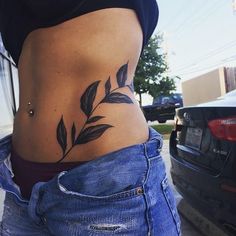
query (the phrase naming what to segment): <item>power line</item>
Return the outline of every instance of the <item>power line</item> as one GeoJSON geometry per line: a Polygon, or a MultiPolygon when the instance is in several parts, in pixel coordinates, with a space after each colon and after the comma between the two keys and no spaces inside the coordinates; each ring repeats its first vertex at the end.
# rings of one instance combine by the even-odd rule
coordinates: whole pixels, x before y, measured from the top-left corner
{"type": "Polygon", "coordinates": [[[186,8],[186,2],[188,3],[192,3],[188,0],[185,0],[181,6],[178,10],[176,14],[174,16],[169,19],[168,23],[165,24],[163,28],[164,29],[169,27],[169,25],[171,25],[174,19],[175,23],[176,21],[179,17],[180,17],[183,12],[182,10],[185,6],[186,8]]]}
{"type": "MultiPolygon", "coordinates": [[[[186,28],[186,25],[191,25],[191,30],[196,30],[196,28],[208,19],[208,18],[219,11],[215,11],[224,4],[226,2],[221,0],[217,0],[213,2],[206,1],[208,2],[201,2],[197,11],[192,14],[193,13],[191,10],[191,14],[184,18],[184,19],[174,30],[175,36],[175,40],[180,38],[180,36],[186,28]],[[211,3],[210,5],[208,4],[211,3]]],[[[179,71],[181,76],[196,73],[212,68],[212,67],[221,65],[226,62],[230,62],[235,61],[235,55],[231,56],[209,66],[210,65],[201,67],[199,64],[202,62],[207,60],[212,57],[221,53],[230,48],[232,48],[236,46],[236,40],[234,40],[227,43],[220,47],[215,49],[200,57],[196,59],[194,63],[192,63],[187,66],[185,65],[181,67],[174,71],[179,71]],[[199,68],[194,70],[193,66],[197,66],[194,68],[199,68]]],[[[180,14],[179,13],[174,16],[180,16],[180,14]]],[[[190,30],[190,28],[188,29],[187,27],[187,30],[190,30]]]]}
{"type": "MultiPolygon", "coordinates": [[[[206,71],[204,70],[214,69],[216,67],[223,66],[224,63],[222,63],[223,59],[221,62],[218,62],[212,65],[205,67],[200,68],[196,70],[188,71],[177,75],[179,76],[182,77],[180,76],[185,76],[191,74],[206,71]]],[[[227,61],[227,63],[231,62],[235,61],[234,62],[236,61],[235,58],[235,57],[232,59],[227,61]]],[[[229,58],[223,60],[226,60],[231,58],[233,57],[229,57],[229,58]]]]}
{"type": "Polygon", "coordinates": [[[200,62],[204,61],[212,57],[213,56],[214,56],[223,52],[227,49],[232,48],[236,46],[236,39],[234,40],[229,42],[220,47],[213,50],[202,56],[201,56],[194,61],[193,63],[186,65],[183,66],[176,69],[175,71],[182,71],[188,69],[190,69],[188,68],[194,66],[200,62]]]}
{"type": "MultiPolygon", "coordinates": [[[[199,5],[195,6],[194,11],[195,12],[190,12],[190,15],[186,15],[188,16],[184,18],[180,23],[180,24],[172,31],[176,34],[180,32],[184,27],[185,29],[186,24],[192,23],[190,22],[193,21],[199,17],[199,15],[201,15],[203,9],[203,13],[206,7],[208,7],[208,5],[207,5],[205,1],[201,1],[199,5]]],[[[210,8],[212,3],[213,2],[206,2],[209,3],[210,3],[210,8]]]]}
{"type": "MultiPolygon", "coordinates": [[[[194,18],[193,16],[191,20],[186,23],[189,25],[191,25],[191,28],[186,28],[186,24],[183,23],[182,27],[179,28],[176,32],[175,39],[179,39],[184,30],[189,29],[191,29],[191,31],[195,30],[202,22],[208,18],[213,14],[215,13],[217,8],[218,8],[225,3],[221,1],[223,0],[219,0],[215,2],[210,2],[214,4],[212,4],[207,8],[203,8],[205,6],[202,6],[203,11],[202,14],[196,14],[194,18]],[[203,10],[205,9],[205,11],[203,10]]],[[[197,12],[199,13],[201,11],[197,12]]],[[[205,5],[204,3],[203,5],[205,5]]]]}
{"type": "Polygon", "coordinates": [[[195,30],[204,20],[205,23],[206,19],[207,19],[211,16],[216,13],[216,10],[220,7],[226,3],[221,0],[217,3],[219,3],[218,5],[216,4],[214,8],[209,12],[207,13],[209,14],[205,15],[206,16],[202,18],[197,21],[195,25],[194,24],[192,28],[195,30]]]}

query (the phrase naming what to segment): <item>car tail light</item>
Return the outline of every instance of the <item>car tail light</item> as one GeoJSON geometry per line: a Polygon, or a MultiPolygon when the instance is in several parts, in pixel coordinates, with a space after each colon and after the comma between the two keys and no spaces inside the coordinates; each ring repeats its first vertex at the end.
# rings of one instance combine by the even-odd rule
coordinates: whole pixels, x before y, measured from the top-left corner
{"type": "Polygon", "coordinates": [[[208,126],[214,136],[220,139],[231,141],[236,141],[236,115],[235,117],[231,117],[220,119],[212,120],[208,122],[208,126]]]}

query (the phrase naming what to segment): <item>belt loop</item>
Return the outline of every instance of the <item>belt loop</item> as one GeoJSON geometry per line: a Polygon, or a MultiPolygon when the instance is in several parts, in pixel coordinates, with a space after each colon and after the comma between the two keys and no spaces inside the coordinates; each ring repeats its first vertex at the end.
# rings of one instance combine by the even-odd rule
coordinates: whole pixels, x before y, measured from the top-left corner
{"type": "Polygon", "coordinates": [[[162,135],[158,135],[160,136],[156,139],[159,141],[157,145],[157,149],[159,153],[162,151],[163,143],[163,136],[162,135]]]}
{"type": "Polygon", "coordinates": [[[147,150],[147,142],[142,144],[143,146],[144,154],[146,159],[148,157],[147,150]]]}

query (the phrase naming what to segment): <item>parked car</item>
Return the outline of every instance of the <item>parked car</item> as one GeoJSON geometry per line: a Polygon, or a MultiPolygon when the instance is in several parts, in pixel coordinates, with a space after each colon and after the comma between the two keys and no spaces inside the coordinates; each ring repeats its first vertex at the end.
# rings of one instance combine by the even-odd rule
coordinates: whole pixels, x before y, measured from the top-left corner
{"type": "Polygon", "coordinates": [[[173,120],[175,116],[175,112],[176,108],[182,107],[183,105],[182,95],[179,93],[175,93],[168,96],[161,95],[154,99],[153,104],[151,105],[143,106],[142,109],[145,117],[147,121],[156,121],[156,120],[160,123],[164,123],[168,120],[173,120]]]}
{"type": "Polygon", "coordinates": [[[171,174],[173,182],[177,189],[185,199],[191,203],[194,207],[204,214],[212,217],[213,221],[217,222],[225,226],[229,232],[234,233],[231,235],[236,235],[236,90],[212,102],[202,104],[192,107],[184,107],[176,110],[176,125],[171,135],[170,140],[171,174]]]}
{"type": "Polygon", "coordinates": [[[175,93],[171,94],[169,96],[161,95],[154,99],[153,104],[154,105],[164,105],[169,104],[177,106],[175,107],[179,106],[177,107],[181,107],[183,106],[183,102],[182,95],[181,93],[175,93]]]}

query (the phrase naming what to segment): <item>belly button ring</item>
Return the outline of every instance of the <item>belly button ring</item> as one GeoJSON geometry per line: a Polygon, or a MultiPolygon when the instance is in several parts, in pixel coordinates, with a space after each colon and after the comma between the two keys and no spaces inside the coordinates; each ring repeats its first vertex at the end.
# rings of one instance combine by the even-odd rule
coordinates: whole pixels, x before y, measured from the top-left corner
{"type": "MultiPolygon", "coordinates": [[[[28,114],[30,117],[34,116],[34,109],[30,109],[26,112],[28,112],[28,114]]],[[[31,102],[28,102],[28,107],[31,106],[31,102]]]]}
{"type": "Polygon", "coordinates": [[[32,109],[31,108],[28,112],[28,114],[30,117],[34,116],[34,110],[32,109]]]}

